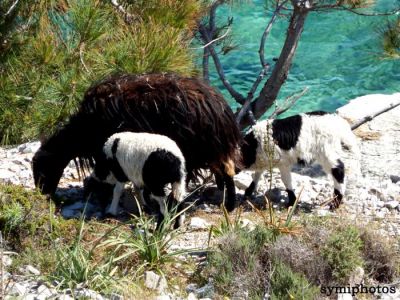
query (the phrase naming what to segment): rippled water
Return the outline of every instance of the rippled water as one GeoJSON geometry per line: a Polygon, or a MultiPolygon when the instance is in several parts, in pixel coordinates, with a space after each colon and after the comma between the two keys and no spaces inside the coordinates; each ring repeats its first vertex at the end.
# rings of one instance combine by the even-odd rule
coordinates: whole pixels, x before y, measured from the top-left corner
{"type": "MultiPolygon", "coordinates": [[[[335,12],[325,13],[311,13],[307,19],[304,31],[287,81],[281,90],[279,99],[283,99],[290,94],[300,91],[307,86],[309,90],[287,114],[291,114],[302,111],[321,110],[333,111],[355,97],[367,94],[400,92],[400,59],[382,59],[382,48],[378,28],[386,23],[387,17],[365,17],[346,12],[335,12]]],[[[253,0],[252,3],[238,5],[231,8],[223,8],[218,11],[219,18],[226,18],[229,14],[234,17],[233,33],[238,49],[221,58],[228,79],[237,90],[246,95],[253,82],[260,70],[258,51],[260,39],[265,26],[269,20],[270,13],[265,12],[263,0],[253,0]]],[[[278,56],[284,40],[287,26],[287,20],[281,18],[274,26],[266,44],[266,59],[271,63],[273,58],[278,56]]],[[[380,11],[399,5],[399,0],[385,0],[379,2],[374,9],[380,11]]],[[[234,108],[236,105],[217,78],[214,70],[212,70],[212,84],[219,87],[234,108]]]]}

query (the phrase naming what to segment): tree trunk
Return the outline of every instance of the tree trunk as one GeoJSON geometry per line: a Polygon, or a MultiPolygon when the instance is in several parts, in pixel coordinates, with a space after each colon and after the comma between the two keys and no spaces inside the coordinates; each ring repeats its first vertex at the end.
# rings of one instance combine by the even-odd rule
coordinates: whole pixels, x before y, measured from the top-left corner
{"type": "MultiPolygon", "coordinates": [[[[294,3],[294,10],[292,15],[290,21],[285,42],[278,60],[274,68],[270,77],[262,89],[257,99],[252,102],[251,108],[256,119],[260,118],[273,104],[277,97],[282,85],[283,85],[287,78],[288,73],[300,39],[302,32],[304,28],[304,24],[310,9],[300,2],[294,3]]],[[[243,128],[249,125],[249,118],[243,118],[243,119],[240,125],[243,128]]]]}

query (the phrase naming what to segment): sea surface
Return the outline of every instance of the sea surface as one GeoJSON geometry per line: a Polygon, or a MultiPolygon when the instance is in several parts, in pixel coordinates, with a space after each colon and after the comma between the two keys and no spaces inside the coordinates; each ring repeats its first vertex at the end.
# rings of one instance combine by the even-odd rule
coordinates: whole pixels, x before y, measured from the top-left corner
{"type": "MultiPolygon", "coordinates": [[[[379,30],[387,24],[388,17],[365,17],[342,11],[331,11],[329,12],[313,12],[309,15],[287,80],[280,92],[279,101],[308,87],[308,91],[286,115],[315,110],[333,111],[355,97],[370,94],[379,93],[388,94],[400,92],[400,59],[388,59],[383,55],[382,38],[379,30]]],[[[254,0],[228,7],[221,7],[217,13],[219,22],[225,21],[229,17],[233,17],[232,39],[237,48],[226,55],[220,55],[221,60],[228,79],[235,88],[246,96],[261,69],[258,53],[260,39],[272,13],[265,9],[265,0],[254,0]]],[[[275,24],[266,42],[265,53],[266,60],[273,65],[273,58],[278,57],[285,38],[288,22],[287,18],[280,18],[275,24]]],[[[392,9],[396,6],[400,6],[400,0],[378,0],[371,8],[365,9],[365,12],[380,12],[392,9]]],[[[212,85],[218,87],[233,108],[237,107],[236,102],[232,99],[219,80],[215,69],[211,68],[211,77],[212,85]]]]}

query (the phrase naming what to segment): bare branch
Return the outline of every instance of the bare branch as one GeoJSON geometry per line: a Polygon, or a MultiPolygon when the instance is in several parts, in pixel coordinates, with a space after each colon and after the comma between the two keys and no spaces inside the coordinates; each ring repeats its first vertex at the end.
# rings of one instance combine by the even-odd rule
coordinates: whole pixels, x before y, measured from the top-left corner
{"type": "Polygon", "coordinates": [[[307,87],[305,87],[300,93],[294,94],[286,98],[283,105],[281,107],[277,106],[272,114],[267,118],[272,119],[282,114],[292,107],[297,101],[299,99],[305,94],[308,92],[309,88],[307,87]]]}
{"type": "Polygon", "coordinates": [[[365,123],[370,121],[376,117],[398,106],[400,106],[400,101],[396,102],[398,103],[390,103],[390,105],[377,112],[367,116],[359,120],[353,124],[351,125],[351,129],[354,130],[359,127],[365,123]]]}
{"type": "MultiPolygon", "coordinates": [[[[254,98],[254,94],[258,86],[259,85],[266,74],[269,68],[269,64],[266,64],[258,76],[248,94],[245,102],[239,112],[236,118],[237,123],[240,124],[241,121],[245,114],[248,113],[250,106],[251,102],[254,98]]],[[[251,111],[250,120],[250,122],[254,124],[255,120],[254,116],[251,111]]]]}
{"type": "Polygon", "coordinates": [[[127,24],[132,24],[132,23],[136,18],[137,20],[137,16],[133,15],[126,11],[126,10],[119,2],[118,4],[118,0],[110,0],[111,4],[123,15],[124,19],[127,24]]]}
{"type": "Polygon", "coordinates": [[[357,15],[366,16],[387,16],[396,14],[400,12],[400,8],[398,8],[395,10],[390,12],[376,13],[363,13],[351,8],[344,6],[340,6],[340,9],[348,11],[357,15]]]}
{"type": "Polygon", "coordinates": [[[312,10],[313,11],[328,11],[333,9],[347,11],[357,15],[364,16],[374,17],[375,16],[388,16],[397,14],[400,12],[400,8],[394,9],[396,10],[386,12],[378,13],[367,13],[358,11],[357,8],[351,8],[344,5],[341,5],[337,3],[333,4],[331,4],[315,6],[312,10]]]}
{"type": "Polygon", "coordinates": [[[18,4],[19,0],[17,0],[10,6],[9,10],[5,13],[5,16],[9,16],[7,15],[11,14],[18,4]]]}
{"type": "Polygon", "coordinates": [[[190,48],[188,49],[194,50],[203,49],[218,41],[219,40],[220,40],[226,37],[230,31],[230,28],[228,28],[226,32],[221,36],[220,36],[217,38],[200,47],[194,48],[190,48]]]}
{"type": "Polygon", "coordinates": [[[270,32],[272,28],[272,26],[275,21],[277,16],[278,16],[279,12],[287,2],[287,0],[278,5],[277,7],[273,13],[273,14],[270,20],[263,33],[260,44],[259,51],[260,62],[263,68],[268,64],[265,62],[264,51],[265,47],[265,43],[266,39],[270,32]]]}
{"type": "MultiPolygon", "coordinates": [[[[221,63],[213,45],[214,44],[210,44],[210,45],[206,47],[210,53],[214,61],[215,66],[219,76],[223,84],[230,94],[238,103],[243,104],[244,104],[245,100],[243,96],[234,89],[229,82],[226,77],[221,63]]],[[[202,38],[205,43],[209,43],[211,40],[209,33],[204,25],[205,24],[199,24],[198,28],[202,38]]]]}
{"type": "Polygon", "coordinates": [[[205,49],[204,51],[202,64],[203,72],[203,79],[205,82],[209,84],[210,83],[209,74],[209,61],[210,53],[208,49],[205,49]]]}

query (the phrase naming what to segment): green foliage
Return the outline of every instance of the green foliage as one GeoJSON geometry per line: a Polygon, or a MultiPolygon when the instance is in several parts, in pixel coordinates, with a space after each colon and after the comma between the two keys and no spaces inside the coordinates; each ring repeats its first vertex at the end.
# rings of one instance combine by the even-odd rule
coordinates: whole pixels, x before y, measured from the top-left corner
{"type": "Polygon", "coordinates": [[[37,191],[31,191],[27,190],[21,186],[17,186],[6,184],[0,184],[0,228],[10,247],[16,250],[22,250],[28,248],[40,248],[48,246],[54,239],[61,237],[70,237],[76,228],[74,221],[68,221],[61,218],[54,217],[54,208],[46,198],[37,191]],[[40,239],[36,238],[41,235],[40,239]]]}
{"type": "Polygon", "coordinates": [[[321,254],[326,260],[332,269],[333,276],[341,283],[346,283],[350,276],[357,266],[363,266],[363,260],[361,251],[363,246],[363,243],[360,237],[360,233],[357,227],[351,225],[344,227],[338,227],[330,236],[321,250],[321,254]]]}
{"type": "Polygon", "coordinates": [[[56,248],[55,257],[56,255],[56,264],[53,272],[48,276],[48,280],[53,282],[54,281],[58,283],[58,287],[63,289],[67,288],[74,289],[78,284],[82,284],[96,290],[104,291],[116,285],[116,282],[112,275],[117,271],[117,267],[112,266],[110,257],[106,256],[100,260],[96,260],[95,253],[100,245],[97,241],[88,250],[88,246],[84,244],[83,239],[84,226],[85,224],[83,217],[80,222],[80,228],[79,232],[71,246],[67,245],[62,245],[56,248]]]}
{"type": "Polygon", "coordinates": [[[184,75],[194,74],[194,66],[188,46],[192,37],[191,31],[200,12],[200,0],[171,1],[157,0],[131,4],[127,9],[137,16],[132,23],[127,24],[120,12],[107,1],[75,0],[55,1],[37,0],[35,9],[21,6],[16,17],[19,24],[29,24],[22,30],[16,30],[15,26],[10,26],[8,36],[13,36],[12,47],[7,47],[7,51],[3,51],[0,72],[0,139],[2,144],[12,144],[49,134],[75,111],[85,91],[91,83],[111,73],[120,72],[140,73],[163,72],[175,72],[184,75]]]}
{"type": "Polygon", "coordinates": [[[310,283],[308,281],[304,276],[294,272],[286,265],[280,261],[275,261],[273,264],[273,269],[271,273],[270,280],[270,284],[271,300],[292,299],[305,299],[303,300],[317,299],[320,294],[318,288],[310,283]]]}
{"type": "Polygon", "coordinates": [[[247,292],[250,298],[259,299],[263,297],[264,289],[264,279],[266,275],[266,269],[263,263],[263,252],[264,244],[271,241],[272,235],[270,231],[262,227],[256,227],[253,231],[249,232],[244,229],[228,233],[220,238],[220,242],[216,251],[212,251],[208,256],[208,264],[205,271],[205,278],[212,276],[216,289],[223,295],[233,295],[242,292],[247,292]]]}
{"type": "Polygon", "coordinates": [[[117,263],[121,265],[132,265],[131,261],[134,256],[137,264],[134,264],[135,274],[140,274],[146,269],[151,269],[162,273],[162,268],[167,264],[173,263],[177,261],[177,256],[189,253],[199,249],[171,250],[174,240],[183,233],[178,229],[172,229],[176,219],[183,211],[178,214],[175,213],[176,208],[170,212],[166,212],[164,219],[159,228],[154,230],[154,220],[151,218],[146,218],[142,213],[139,217],[133,216],[133,223],[134,229],[127,231],[120,231],[104,240],[102,246],[111,250],[113,254],[112,264],[117,263]]]}

